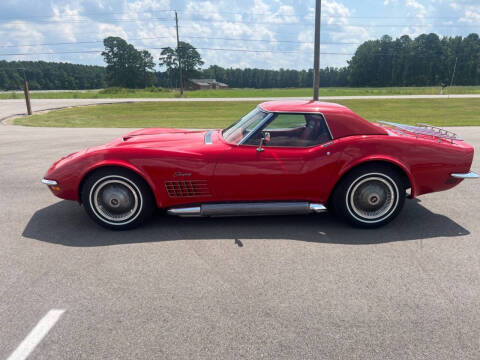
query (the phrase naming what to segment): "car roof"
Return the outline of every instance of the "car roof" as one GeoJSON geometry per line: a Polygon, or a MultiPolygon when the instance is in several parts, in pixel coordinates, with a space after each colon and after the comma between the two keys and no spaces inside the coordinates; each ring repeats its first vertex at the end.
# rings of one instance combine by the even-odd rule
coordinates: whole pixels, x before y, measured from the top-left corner
{"type": "Polygon", "coordinates": [[[388,135],[387,131],[379,126],[367,121],[348,108],[339,104],[315,101],[284,100],[282,101],[274,101],[264,102],[258,106],[265,111],[275,113],[316,113],[324,115],[328,126],[334,139],[357,135],[388,135]]]}
{"type": "Polygon", "coordinates": [[[260,107],[264,110],[268,112],[280,112],[303,113],[333,113],[331,112],[339,113],[346,112],[351,113],[351,110],[344,106],[334,103],[323,102],[317,101],[293,100],[282,100],[280,101],[270,101],[260,104],[260,107]]]}

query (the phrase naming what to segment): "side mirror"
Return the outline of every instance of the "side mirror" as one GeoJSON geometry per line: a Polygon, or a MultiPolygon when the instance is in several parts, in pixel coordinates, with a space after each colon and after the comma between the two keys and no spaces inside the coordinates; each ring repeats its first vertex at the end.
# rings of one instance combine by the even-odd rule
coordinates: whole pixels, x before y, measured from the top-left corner
{"type": "Polygon", "coordinates": [[[265,143],[269,143],[271,139],[271,136],[269,132],[262,132],[262,137],[260,141],[259,147],[256,149],[258,153],[259,152],[263,152],[264,150],[263,146],[265,143]]]}

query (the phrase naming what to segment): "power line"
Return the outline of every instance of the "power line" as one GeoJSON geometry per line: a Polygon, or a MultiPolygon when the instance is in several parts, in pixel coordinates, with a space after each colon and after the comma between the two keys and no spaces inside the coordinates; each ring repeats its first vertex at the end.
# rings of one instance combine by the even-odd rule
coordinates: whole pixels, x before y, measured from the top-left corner
{"type": "MultiPolygon", "coordinates": [[[[232,41],[258,42],[274,43],[278,43],[301,44],[313,44],[313,42],[298,41],[290,40],[277,40],[255,39],[251,39],[233,38],[211,37],[184,36],[184,38],[193,39],[219,40],[232,41]]],[[[359,42],[322,42],[323,44],[334,45],[359,45],[363,43],[359,42]]]]}
{"type": "MultiPolygon", "coordinates": [[[[66,19],[82,17],[89,17],[119,15],[144,14],[149,14],[170,12],[174,14],[175,10],[171,9],[161,9],[163,10],[158,10],[118,12],[91,12],[75,15],[63,15],[59,16],[58,14],[42,15],[34,15],[23,17],[19,19],[16,17],[0,17],[0,21],[10,21],[11,19],[19,21],[29,21],[27,19],[43,19],[41,18],[49,19],[53,17],[58,17],[66,19]]],[[[237,12],[233,11],[216,11],[215,14],[241,15],[248,16],[254,16],[261,15],[265,16],[289,17],[301,17],[303,18],[312,15],[311,13],[291,14],[280,14],[272,12],[268,13],[237,12]]],[[[321,18],[364,19],[409,19],[413,18],[418,19],[418,16],[354,16],[332,15],[327,15],[323,14],[321,18]]],[[[463,17],[443,16],[421,16],[425,19],[460,19],[463,17]]],[[[182,10],[177,10],[179,13],[190,14],[190,11],[182,10]]],[[[197,14],[204,14],[202,11],[202,13],[198,12],[197,14]]]]}
{"type": "MultiPolygon", "coordinates": [[[[291,54],[296,53],[305,53],[300,51],[293,51],[271,50],[259,50],[240,48],[219,48],[199,47],[195,48],[199,50],[220,51],[236,52],[259,53],[287,53],[291,54]]],[[[0,53],[0,56],[20,56],[43,55],[47,55],[70,54],[85,54],[90,53],[95,54],[99,54],[105,50],[82,50],[80,51],[72,51],[50,52],[45,52],[23,53],[0,53]]],[[[322,54],[329,55],[343,55],[347,56],[354,55],[353,53],[322,52],[322,54]]],[[[150,50],[163,50],[169,47],[154,47],[150,50]]]]}
{"type": "MultiPolygon", "coordinates": [[[[306,41],[290,40],[280,40],[258,39],[233,38],[223,37],[194,36],[188,36],[188,35],[183,38],[205,40],[239,41],[246,42],[251,42],[289,44],[313,44],[313,42],[306,41]]],[[[68,42],[59,42],[28,44],[18,44],[0,45],[0,48],[13,48],[24,47],[47,46],[73,45],[82,44],[87,44],[100,43],[104,41],[99,39],[95,40],[68,42]]],[[[155,40],[156,39],[168,39],[175,40],[173,35],[171,36],[148,37],[130,38],[125,39],[128,41],[155,40]]],[[[359,45],[363,42],[338,42],[326,41],[322,44],[335,45],[359,45]]]]}
{"type": "MultiPolygon", "coordinates": [[[[232,48],[217,48],[199,47],[195,48],[200,50],[215,51],[237,52],[256,53],[280,53],[299,54],[303,54],[306,52],[298,51],[292,51],[270,50],[257,50],[238,48],[230,49],[232,48]]],[[[43,55],[73,54],[100,54],[105,50],[84,50],[80,51],[49,52],[21,53],[0,53],[0,56],[20,56],[43,55]]],[[[356,55],[355,53],[333,52],[320,52],[320,54],[325,55],[348,56],[352,56],[356,55]]],[[[403,56],[402,54],[386,53],[374,53],[370,55],[377,56],[403,56]]],[[[152,50],[163,50],[169,47],[159,47],[157,48],[149,48],[152,50]]],[[[414,54],[411,56],[420,57],[425,57],[428,55],[420,54],[414,54]]]]}
{"type": "MultiPolygon", "coordinates": [[[[301,54],[306,53],[301,51],[293,51],[271,50],[259,50],[240,48],[220,48],[198,47],[194,47],[199,50],[216,51],[236,52],[259,53],[278,53],[301,54]]],[[[99,54],[105,50],[82,50],[80,51],[73,51],[51,52],[20,53],[0,53],[0,56],[19,56],[42,55],[72,54],[85,54],[83,53],[99,54]]],[[[319,52],[323,55],[353,56],[356,53],[332,52],[319,52]]],[[[371,55],[378,56],[397,56],[397,54],[389,53],[375,53],[371,55]]],[[[152,47],[151,50],[163,50],[169,47],[152,47]]],[[[421,54],[415,54],[416,57],[424,55],[421,54]]]]}
{"type": "MultiPolygon", "coordinates": [[[[145,21],[152,20],[166,22],[174,22],[174,20],[166,18],[155,18],[138,18],[132,19],[134,18],[124,19],[109,19],[103,22],[109,22],[107,23],[114,22],[112,23],[130,22],[145,21]]],[[[98,19],[79,19],[75,20],[52,20],[36,21],[36,23],[48,24],[69,23],[69,24],[76,23],[102,22],[98,19]]],[[[14,20],[7,23],[31,23],[30,21],[18,20],[14,20]]]]}
{"type": "MultiPolygon", "coordinates": [[[[432,26],[446,28],[468,28],[477,27],[480,25],[476,24],[467,25],[441,24],[361,24],[329,23],[322,23],[322,26],[333,27],[333,26],[338,27],[387,27],[428,27],[432,26]]],[[[310,27],[314,26],[314,23],[300,22],[265,22],[243,21],[220,20],[202,19],[182,19],[182,22],[199,22],[220,23],[243,24],[275,25],[282,26],[306,26],[310,27]]]]}
{"type": "Polygon", "coordinates": [[[190,36],[184,36],[185,38],[194,39],[218,40],[233,41],[257,42],[276,43],[282,43],[303,44],[313,44],[313,42],[306,42],[290,40],[278,40],[256,39],[250,39],[234,38],[212,37],[190,36]]]}
{"type": "MultiPolygon", "coordinates": [[[[272,21],[259,21],[231,20],[227,19],[223,20],[218,20],[202,18],[187,18],[182,20],[182,22],[198,22],[221,23],[243,24],[252,25],[250,24],[266,25],[289,26],[307,26],[312,27],[314,23],[299,21],[292,22],[272,21]]],[[[450,24],[356,24],[334,23],[323,23],[322,26],[332,27],[333,26],[343,26],[376,27],[428,27],[432,26],[446,28],[469,28],[478,27],[477,24],[466,25],[450,24]]],[[[158,17],[147,17],[145,18],[102,19],[108,22],[118,23],[127,22],[152,21],[169,22],[173,23],[176,21],[172,18],[158,17]]],[[[76,19],[72,20],[51,20],[35,21],[38,23],[50,24],[67,23],[87,23],[96,21],[100,22],[101,19],[76,19]]],[[[376,17],[354,17],[332,16],[328,18],[345,19],[366,19],[370,18],[375,19],[376,17]]],[[[420,19],[417,17],[378,17],[384,19],[420,19]]],[[[29,21],[23,20],[12,20],[8,23],[29,23],[29,21]]],[[[282,18],[295,15],[277,15],[282,18]]],[[[434,19],[432,16],[430,19],[434,19]]]]}
{"type": "MultiPolygon", "coordinates": [[[[51,52],[45,52],[23,53],[0,53],[0,56],[21,56],[42,55],[47,55],[70,54],[86,54],[90,53],[95,54],[99,54],[105,50],[83,50],[81,51],[73,51],[51,52]]],[[[224,51],[239,52],[262,53],[300,53],[297,51],[284,51],[262,50],[239,49],[215,48],[195,48],[201,50],[224,51]]],[[[163,50],[169,47],[162,47],[160,48],[151,48],[151,50],[163,50]]]]}
{"type": "MultiPolygon", "coordinates": [[[[372,24],[368,24],[322,23],[322,26],[329,27],[369,27],[380,28],[403,27],[429,27],[434,26],[437,28],[478,28],[478,24],[463,25],[453,24],[372,24]]],[[[308,22],[278,22],[272,21],[268,22],[228,20],[195,19],[182,19],[182,23],[194,23],[198,22],[219,23],[233,24],[256,25],[294,26],[301,27],[311,27],[315,24],[308,22]]],[[[149,17],[151,18],[135,19],[110,19],[103,22],[108,23],[114,23],[143,22],[154,21],[174,24],[175,20],[164,18],[149,17]]],[[[84,20],[64,20],[40,21],[36,23],[48,24],[48,25],[65,23],[72,24],[76,24],[96,22],[102,22],[98,20],[88,19],[84,20]]],[[[19,21],[11,21],[10,23],[30,23],[27,21],[19,21]]],[[[186,28],[188,26],[181,26],[182,28],[186,28]]]]}
{"type": "MultiPolygon", "coordinates": [[[[25,47],[46,46],[72,45],[81,44],[89,44],[102,42],[105,40],[93,40],[91,41],[86,41],[68,42],[46,43],[32,44],[28,44],[6,45],[0,45],[0,47],[7,48],[25,47]]],[[[160,39],[168,39],[171,37],[167,36],[162,36],[160,37],[135,38],[129,39],[127,40],[130,41],[147,40],[160,39]]]]}
{"type": "MultiPolygon", "coordinates": [[[[83,15],[63,15],[60,17],[65,18],[72,18],[92,16],[98,15],[102,16],[107,15],[122,15],[135,13],[136,14],[145,13],[152,14],[150,13],[161,12],[174,12],[174,10],[169,9],[167,10],[156,10],[148,11],[130,12],[132,11],[126,12],[104,12],[96,13],[92,12],[88,13],[84,13],[83,15]]],[[[22,18],[24,19],[50,18],[57,16],[59,15],[57,14],[52,14],[50,15],[33,15],[25,17],[22,18]]],[[[2,20],[17,19],[17,17],[0,17],[0,20],[2,20]]],[[[22,20],[21,18],[20,21],[22,20]]]]}
{"type": "MultiPolygon", "coordinates": [[[[199,50],[216,51],[236,52],[259,53],[276,53],[303,54],[306,52],[298,51],[267,50],[259,50],[240,48],[220,48],[198,47],[194,48],[199,50]]],[[[104,50],[87,50],[73,51],[51,52],[20,53],[0,53],[0,56],[19,56],[42,55],[72,54],[85,54],[89,53],[94,54],[101,54],[104,50]]],[[[355,53],[337,52],[320,52],[320,54],[325,55],[352,56],[356,55],[355,53]]],[[[377,56],[405,56],[401,54],[390,53],[374,53],[370,55],[377,56]]],[[[163,50],[169,47],[154,47],[150,50],[163,50]]],[[[422,54],[414,54],[410,56],[423,57],[428,55],[422,54]]]]}
{"type": "MultiPolygon", "coordinates": [[[[291,54],[296,53],[302,53],[298,51],[293,51],[273,50],[262,50],[242,49],[238,49],[218,48],[198,47],[194,47],[199,50],[221,51],[237,52],[258,53],[287,53],[291,54]]],[[[166,48],[150,48],[154,50],[164,49],[166,48]]]]}
{"type": "MultiPolygon", "coordinates": [[[[420,17],[411,15],[405,16],[354,16],[332,15],[322,14],[321,18],[323,19],[327,18],[360,19],[409,19],[413,18],[417,19],[420,17]]],[[[288,14],[262,13],[240,12],[218,11],[214,13],[218,14],[243,15],[250,16],[257,16],[257,15],[285,17],[299,17],[304,18],[309,16],[313,17],[313,13],[292,14],[288,14]]],[[[422,16],[422,18],[427,19],[460,19],[463,17],[441,16],[422,16]]],[[[185,11],[177,10],[179,12],[188,13],[185,11]]]]}
{"type": "MultiPolygon", "coordinates": [[[[256,39],[233,38],[215,37],[191,36],[183,36],[188,39],[209,40],[235,41],[250,42],[272,43],[287,44],[313,44],[313,42],[300,41],[290,40],[278,40],[256,39]]],[[[48,46],[75,45],[88,44],[101,43],[105,40],[93,40],[89,41],[63,42],[49,43],[27,44],[5,45],[0,45],[0,48],[14,48],[25,47],[48,46]]],[[[129,41],[152,40],[159,39],[169,39],[174,40],[173,36],[163,36],[159,37],[148,37],[134,38],[126,39],[129,41]]],[[[322,42],[323,44],[334,45],[359,45],[363,43],[359,42],[322,42]]]]}
{"type": "Polygon", "coordinates": [[[104,50],[84,50],[82,51],[75,51],[55,52],[45,52],[25,53],[6,53],[4,54],[0,53],[0,56],[20,56],[41,55],[47,55],[68,54],[74,54],[95,53],[100,53],[104,50]]]}

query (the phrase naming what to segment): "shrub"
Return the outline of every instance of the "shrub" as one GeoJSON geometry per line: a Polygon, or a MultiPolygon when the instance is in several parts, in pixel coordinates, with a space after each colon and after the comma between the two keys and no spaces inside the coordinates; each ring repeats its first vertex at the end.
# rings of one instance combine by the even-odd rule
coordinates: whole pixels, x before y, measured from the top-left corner
{"type": "Polygon", "coordinates": [[[120,93],[125,92],[126,89],[119,87],[109,87],[104,89],[103,89],[99,91],[99,94],[116,94],[120,93]]]}

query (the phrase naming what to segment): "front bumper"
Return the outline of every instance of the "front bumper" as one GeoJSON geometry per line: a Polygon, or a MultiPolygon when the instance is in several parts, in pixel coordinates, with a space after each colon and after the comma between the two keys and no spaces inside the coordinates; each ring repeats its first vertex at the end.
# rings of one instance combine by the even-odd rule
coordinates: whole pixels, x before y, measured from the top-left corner
{"type": "Polygon", "coordinates": [[[51,180],[43,178],[41,181],[43,184],[50,186],[56,186],[58,185],[57,181],[53,180],[51,180]]]}
{"type": "Polygon", "coordinates": [[[58,184],[58,182],[57,181],[44,178],[40,181],[44,184],[47,185],[51,192],[56,196],[62,198],[64,198],[64,196],[62,196],[62,190],[58,184]]]}
{"type": "Polygon", "coordinates": [[[462,179],[476,179],[480,177],[479,175],[474,172],[470,172],[468,173],[452,173],[451,176],[455,178],[462,179]]]}

